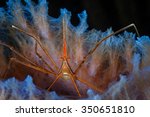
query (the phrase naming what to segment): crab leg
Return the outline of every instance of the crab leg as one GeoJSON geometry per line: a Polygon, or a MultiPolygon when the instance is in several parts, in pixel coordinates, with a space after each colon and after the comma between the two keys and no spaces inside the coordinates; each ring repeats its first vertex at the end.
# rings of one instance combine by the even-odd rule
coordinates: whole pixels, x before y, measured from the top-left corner
{"type": "Polygon", "coordinates": [[[137,29],[135,25],[136,24],[131,24],[127,26],[120,29],[113,33],[112,33],[109,35],[105,37],[99,41],[98,41],[94,47],[94,48],[91,49],[88,53],[83,59],[79,65],[77,67],[74,72],[76,74],[85,62],[88,58],[88,57],[92,55],[102,42],[108,39],[110,39],[108,38],[119,33],[131,27],[135,27],[133,28],[135,29],[138,36],[139,36],[139,34],[137,29]]]}

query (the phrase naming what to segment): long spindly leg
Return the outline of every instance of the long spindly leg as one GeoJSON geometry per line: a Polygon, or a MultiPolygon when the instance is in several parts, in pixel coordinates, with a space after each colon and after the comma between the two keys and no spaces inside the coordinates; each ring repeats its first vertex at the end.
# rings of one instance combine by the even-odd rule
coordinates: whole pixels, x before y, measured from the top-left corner
{"type": "Polygon", "coordinates": [[[11,58],[8,63],[8,65],[5,70],[2,76],[2,77],[4,80],[6,76],[8,71],[9,70],[12,63],[12,62],[11,58]]]}
{"type": "MultiPolygon", "coordinates": [[[[33,62],[30,60],[16,51],[12,46],[10,46],[4,43],[0,42],[0,45],[4,46],[10,49],[11,51],[14,52],[16,55],[18,55],[19,57],[31,64],[30,65],[36,67],[38,71],[41,69],[41,73],[42,71],[46,71],[44,73],[46,72],[46,73],[49,72],[50,73],[51,72],[51,74],[56,75],[56,73],[55,72],[48,71],[48,70],[37,65],[36,63],[33,62]]],[[[28,64],[29,65],[29,64],[28,64]]]]}
{"type": "Polygon", "coordinates": [[[76,79],[80,81],[82,83],[86,85],[92,89],[101,93],[104,91],[102,90],[101,90],[95,86],[90,83],[86,81],[81,79],[82,78],[76,77],[76,79]]]}
{"type": "Polygon", "coordinates": [[[20,61],[15,58],[14,58],[9,59],[13,62],[15,62],[30,68],[34,69],[34,70],[42,72],[42,73],[51,74],[55,76],[56,74],[52,72],[39,67],[32,65],[31,64],[20,61]]]}
{"type": "Polygon", "coordinates": [[[88,58],[88,57],[92,55],[102,42],[108,39],[110,39],[108,38],[119,33],[131,27],[134,27],[135,30],[138,36],[139,36],[138,30],[137,29],[135,25],[136,24],[131,24],[127,26],[120,29],[113,33],[112,33],[109,35],[103,38],[99,41],[98,41],[94,47],[94,48],[91,49],[88,53],[83,59],[79,65],[77,67],[74,72],[76,74],[85,62],[88,58]]]}
{"type": "Polygon", "coordinates": [[[40,41],[39,37],[36,37],[29,33],[24,31],[24,30],[21,29],[13,25],[12,24],[12,28],[13,28],[31,37],[36,41],[45,53],[46,55],[53,64],[56,69],[58,70],[59,69],[55,62],[48,52],[46,48],[44,47],[40,41]]]}
{"type": "Polygon", "coordinates": [[[71,79],[76,91],[77,91],[79,97],[81,97],[81,95],[76,83],[75,78],[72,74],[71,79]]]}
{"type": "Polygon", "coordinates": [[[49,87],[47,90],[50,91],[50,90],[55,83],[59,80],[59,77],[60,79],[62,75],[63,74],[59,73],[55,80],[53,82],[49,87]]]}
{"type": "Polygon", "coordinates": [[[55,71],[50,67],[50,66],[43,58],[38,52],[37,48],[38,46],[37,45],[37,41],[35,45],[35,50],[36,54],[39,58],[39,60],[40,58],[42,62],[53,72],[55,71]]]}
{"type": "Polygon", "coordinates": [[[0,42],[0,46],[1,45],[8,48],[18,56],[23,59],[27,61],[33,65],[35,65],[37,64],[31,61],[27,58],[16,51],[13,47],[6,44],[2,42],[0,42]]]}

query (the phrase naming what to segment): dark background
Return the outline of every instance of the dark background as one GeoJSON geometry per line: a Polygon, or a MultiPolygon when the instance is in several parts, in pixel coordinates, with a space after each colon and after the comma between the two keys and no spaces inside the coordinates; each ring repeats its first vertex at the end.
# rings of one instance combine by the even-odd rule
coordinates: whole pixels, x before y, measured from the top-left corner
{"type": "MultiPolygon", "coordinates": [[[[135,23],[139,31],[140,35],[146,35],[150,36],[150,30],[149,32],[150,22],[150,0],[141,0],[143,1],[137,0],[47,0],[49,3],[49,15],[53,16],[54,17],[58,17],[60,14],[60,8],[65,8],[72,12],[72,17],[71,22],[72,20],[73,25],[77,25],[79,22],[78,17],[77,19],[77,14],[84,10],[86,10],[88,15],[88,19],[89,29],[96,28],[94,29],[105,31],[107,28],[112,27],[114,31],[125,26],[132,23],[135,23]]],[[[5,2],[9,0],[4,0],[6,1],[0,1],[0,6],[5,6],[5,2]]],[[[36,2],[39,0],[33,0],[36,2]]]]}

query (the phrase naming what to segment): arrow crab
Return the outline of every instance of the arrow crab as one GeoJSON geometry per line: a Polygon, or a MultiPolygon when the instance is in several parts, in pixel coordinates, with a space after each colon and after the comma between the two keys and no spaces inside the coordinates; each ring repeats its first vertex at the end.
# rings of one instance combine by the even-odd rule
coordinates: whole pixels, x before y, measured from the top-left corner
{"type": "MultiPolygon", "coordinates": [[[[92,75],[86,76],[88,73],[90,74],[88,69],[90,69],[91,74],[94,72],[91,72],[97,69],[98,56],[99,51],[95,56],[93,55],[104,42],[108,40],[114,40],[113,36],[132,27],[134,28],[138,36],[139,36],[138,30],[134,24],[131,24],[120,29],[115,32],[113,32],[101,37],[99,36],[95,37],[99,39],[92,41],[91,47],[85,46],[88,39],[84,40],[85,37],[82,38],[82,34],[86,34],[85,30],[87,26],[85,22],[86,18],[86,14],[85,11],[81,14],[79,16],[81,23],[76,29],[69,23],[70,15],[66,9],[61,10],[62,15],[57,19],[52,19],[50,22],[52,25],[48,27],[48,21],[43,18],[42,13],[45,13],[46,8],[42,6],[41,11],[34,10],[33,6],[30,3],[29,5],[33,14],[33,20],[36,26],[35,30],[33,25],[28,25],[27,20],[22,18],[23,11],[13,11],[15,16],[19,16],[20,20],[16,19],[21,22],[21,25],[16,22],[17,25],[13,24],[10,26],[10,30],[16,31],[17,34],[22,35],[29,39],[33,40],[32,48],[31,50],[35,57],[36,56],[37,61],[31,59],[31,57],[21,53],[12,46],[3,42],[0,42],[0,45],[7,48],[13,52],[14,56],[9,58],[8,66],[2,76],[4,79],[7,75],[10,67],[12,63],[19,64],[33,70],[37,72],[48,75],[46,78],[51,81],[49,85],[44,88],[49,91],[55,86],[59,79],[63,79],[64,83],[70,80],[69,87],[80,97],[82,97],[82,87],[90,88],[101,93],[106,89],[101,86],[102,83],[106,84],[105,82],[99,83],[99,78],[97,77],[94,79],[95,74],[100,74],[100,71],[95,72],[93,76],[92,75]],[[94,63],[89,65],[91,58],[94,63]],[[34,32],[38,26],[38,30],[36,33],[34,32]],[[47,39],[46,41],[41,39],[41,37],[47,39]],[[62,39],[58,41],[57,36],[62,39]],[[52,26],[53,30],[49,31],[52,26]],[[76,38],[73,41],[72,37],[76,38]],[[53,24],[52,21],[56,20],[53,24]],[[56,33],[50,33],[54,31],[56,33]],[[47,22],[42,23],[46,20],[47,22]],[[94,56],[94,58],[90,57],[94,56]],[[49,76],[50,74],[50,78],[48,78],[49,76]],[[55,27],[56,24],[56,29],[55,27]]],[[[107,84],[107,86],[112,79],[108,79],[107,84]]],[[[56,86],[61,88],[61,82],[56,86]]],[[[26,47],[26,51],[30,52],[30,49],[26,47]]],[[[66,90],[69,90],[68,87],[62,87],[66,90]]],[[[102,66],[98,64],[99,68],[102,66]]],[[[18,9],[20,4],[18,3],[18,9]]],[[[110,77],[116,77],[115,75],[110,77]]],[[[40,79],[40,75],[39,77],[38,79],[40,79]]],[[[108,65],[103,65],[106,66],[108,65]]]]}

